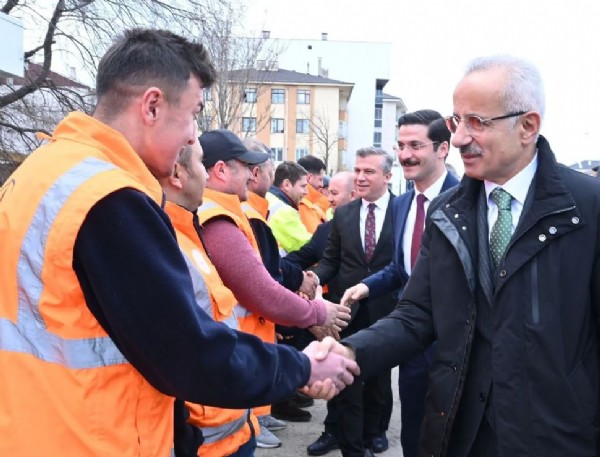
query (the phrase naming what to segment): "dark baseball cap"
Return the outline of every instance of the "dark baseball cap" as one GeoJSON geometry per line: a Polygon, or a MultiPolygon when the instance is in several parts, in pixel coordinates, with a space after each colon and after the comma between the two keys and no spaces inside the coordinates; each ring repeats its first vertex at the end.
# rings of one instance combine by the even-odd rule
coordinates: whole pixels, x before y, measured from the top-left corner
{"type": "Polygon", "coordinates": [[[203,158],[202,162],[207,169],[212,167],[220,160],[225,161],[235,159],[251,165],[263,163],[269,158],[268,154],[248,150],[237,135],[230,131],[225,129],[218,129],[205,132],[198,138],[203,150],[203,158]]]}

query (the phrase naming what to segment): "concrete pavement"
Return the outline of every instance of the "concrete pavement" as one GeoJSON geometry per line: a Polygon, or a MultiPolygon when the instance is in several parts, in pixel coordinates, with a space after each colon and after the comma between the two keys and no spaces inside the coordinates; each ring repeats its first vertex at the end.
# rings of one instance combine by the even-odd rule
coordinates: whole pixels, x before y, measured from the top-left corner
{"type": "MultiPolygon", "coordinates": [[[[306,409],[312,413],[312,418],[309,422],[303,423],[288,422],[288,426],[285,429],[274,433],[282,440],[283,444],[280,448],[272,449],[257,449],[256,453],[256,457],[307,457],[306,447],[318,438],[323,430],[323,421],[326,414],[326,402],[322,400],[317,400],[313,406],[306,409]]],[[[399,439],[400,435],[400,404],[398,398],[398,390],[397,386],[398,372],[397,368],[392,371],[392,388],[394,395],[394,404],[391,422],[387,435],[389,440],[390,448],[385,452],[381,454],[375,454],[384,457],[402,457],[402,452],[399,439]]],[[[341,457],[341,452],[337,450],[326,454],[329,457],[341,457]]]]}

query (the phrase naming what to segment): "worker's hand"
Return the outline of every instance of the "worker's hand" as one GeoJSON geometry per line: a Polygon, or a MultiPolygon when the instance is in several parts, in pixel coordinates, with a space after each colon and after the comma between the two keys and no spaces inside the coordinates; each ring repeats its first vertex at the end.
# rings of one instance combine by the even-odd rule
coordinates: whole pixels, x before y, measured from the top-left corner
{"type": "Polygon", "coordinates": [[[369,289],[364,283],[360,283],[356,285],[349,288],[345,291],[340,303],[345,306],[349,306],[355,303],[360,300],[369,296],[369,289]]]}
{"type": "Polygon", "coordinates": [[[350,308],[342,305],[333,303],[327,300],[323,299],[326,309],[326,319],[322,326],[329,326],[334,328],[338,333],[343,328],[347,327],[349,321],[351,317],[350,308]]]}
{"type": "Polygon", "coordinates": [[[324,381],[317,381],[310,385],[299,389],[301,392],[313,398],[320,399],[330,400],[339,393],[331,379],[327,379],[324,381]]]}
{"type": "Polygon", "coordinates": [[[340,337],[338,331],[332,327],[317,326],[313,326],[308,329],[315,337],[318,341],[322,341],[325,337],[329,336],[333,338],[339,342],[340,337]]]}
{"type": "Polygon", "coordinates": [[[360,370],[356,362],[349,356],[354,354],[351,350],[341,345],[331,337],[327,337],[321,342],[314,342],[304,349],[303,353],[308,356],[311,363],[311,372],[308,384],[309,389],[315,382],[324,381],[330,378],[339,392],[354,381],[354,377],[360,375],[360,370]]]}
{"type": "Polygon", "coordinates": [[[315,297],[317,287],[319,284],[317,276],[311,271],[306,271],[308,272],[303,272],[303,281],[299,289],[299,292],[304,294],[310,299],[314,299],[315,297]]]}

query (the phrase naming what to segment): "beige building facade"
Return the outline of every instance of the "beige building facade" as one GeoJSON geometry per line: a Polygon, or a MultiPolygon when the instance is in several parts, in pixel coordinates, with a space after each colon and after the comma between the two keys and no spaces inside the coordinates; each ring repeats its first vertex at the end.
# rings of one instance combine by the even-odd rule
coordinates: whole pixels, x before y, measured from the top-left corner
{"type": "Polygon", "coordinates": [[[273,150],[275,161],[279,163],[285,160],[295,161],[304,156],[311,154],[320,158],[326,163],[328,172],[336,172],[342,168],[342,164],[340,151],[345,151],[347,147],[346,135],[348,118],[348,104],[354,84],[321,77],[275,68],[254,71],[241,77],[241,73],[231,75],[228,92],[216,89],[207,97],[204,128],[227,127],[241,137],[253,137],[267,145],[273,150]],[[239,101],[226,124],[218,121],[218,116],[209,117],[211,112],[215,112],[223,102],[218,100],[219,93],[239,101]]]}

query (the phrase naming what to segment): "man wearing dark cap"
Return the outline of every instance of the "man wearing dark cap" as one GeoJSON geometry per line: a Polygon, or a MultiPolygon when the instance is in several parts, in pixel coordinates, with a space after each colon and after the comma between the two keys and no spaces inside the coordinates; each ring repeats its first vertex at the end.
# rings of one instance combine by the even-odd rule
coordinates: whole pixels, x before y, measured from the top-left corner
{"type": "MultiPolygon", "coordinates": [[[[237,136],[228,130],[213,130],[204,133],[199,139],[204,152],[203,163],[207,169],[208,177],[202,206],[198,210],[199,221],[203,228],[204,242],[207,253],[214,265],[225,287],[232,292],[238,303],[233,312],[238,319],[240,330],[253,334],[268,342],[275,342],[274,323],[305,328],[315,325],[332,326],[336,328],[345,327],[350,316],[349,309],[322,299],[306,300],[286,289],[272,278],[262,263],[258,246],[250,224],[243,211],[241,203],[249,197],[247,187],[252,176],[249,166],[265,162],[270,156],[265,153],[248,150],[237,136]]],[[[270,413],[269,406],[255,409],[256,416],[270,413]]],[[[279,446],[280,442],[273,445],[279,446]]]]}

